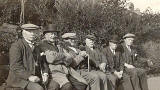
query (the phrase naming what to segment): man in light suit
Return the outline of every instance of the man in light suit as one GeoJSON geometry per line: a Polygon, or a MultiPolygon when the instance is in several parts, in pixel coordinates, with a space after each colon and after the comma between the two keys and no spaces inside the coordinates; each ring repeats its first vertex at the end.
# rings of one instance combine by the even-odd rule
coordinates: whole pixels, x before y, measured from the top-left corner
{"type": "MultiPolygon", "coordinates": [[[[41,56],[38,49],[35,49],[35,45],[34,43],[36,35],[39,31],[39,26],[32,24],[25,24],[21,26],[22,32],[22,34],[23,38],[19,39],[19,40],[12,44],[9,52],[10,62],[10,69],[7,81],[7,85],[13,87],[19,87],[28,90],[43,90],[45,89],[41,86],[42,84],[47,82],[48,80],[48,67],[46,63],[41,59],[41,56]]],[[[56,89],[56,86],[55,87],[56,89]]]]}

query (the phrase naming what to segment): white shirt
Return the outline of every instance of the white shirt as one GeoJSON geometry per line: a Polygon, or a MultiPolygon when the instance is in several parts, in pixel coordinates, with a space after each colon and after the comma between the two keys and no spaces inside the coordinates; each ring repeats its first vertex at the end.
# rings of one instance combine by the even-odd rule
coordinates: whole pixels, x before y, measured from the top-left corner
{"type": "Polygon", "coordinates": [[[127,49],[131,52],[131,50],[130,46],[126,45],[127,49]]]}
{"type": "Polygon", "coordinates": [[[33,52],[35,46],[33,45],[35,44],[30,41],[25,39],[26,41],[29,45],[33,52]]]}
{"type": "Polygon", "coordinates": [[[111,52],[115,55],[115,50],[111,49],[111,46],[110,48],[111,52]]]}

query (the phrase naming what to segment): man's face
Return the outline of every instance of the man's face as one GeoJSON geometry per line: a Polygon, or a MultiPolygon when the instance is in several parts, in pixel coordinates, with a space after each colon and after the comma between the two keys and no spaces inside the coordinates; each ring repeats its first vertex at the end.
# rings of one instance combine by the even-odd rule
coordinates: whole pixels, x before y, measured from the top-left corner
{"type": "Polygon", "coordinates": [[[27,40],[30,41],[34,41],[36,37],[38,34],[38,30],[23,30],[22,33],[23,37],[27,40]]]}
{"type": "Polygon", "coordinates": [[[124,39],[125,44],[129,46],[133,44],[134,38],[128,38],[124,39]]]}
{"type": "Polygon", "coordinates": [[[88,48],[93,48],[94,46],[94,41],[90,39],[86,38],[86,41],[85,39],[86,46],[90,47],[88,48]]]}
{"type": "Polygon", "coordinates": [[[74,38],[70,38],[65,40],[64,41],[69,43],[71,46],[75,46],[76,44],[75,39],[74,38]]]}
{"type": "Polygon", "coordinates": [[[57,37],[57,34],[53,32],[49,32],[45,34],[45,39],[51,42],[55,42],[57,37]]]}
{"type": "Polygon", "coordinates": [[[112,50],[116,50],[117,46],[117,44],[112,42],[109,42],[109,45],[112,50]]]}

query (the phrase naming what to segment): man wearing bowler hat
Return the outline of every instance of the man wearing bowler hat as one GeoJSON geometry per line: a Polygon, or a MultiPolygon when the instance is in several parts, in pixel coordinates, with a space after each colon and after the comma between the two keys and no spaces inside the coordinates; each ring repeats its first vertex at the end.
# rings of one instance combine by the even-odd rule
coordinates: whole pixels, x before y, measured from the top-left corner
{"type": "Polygon", "coordinates": [[[32,24],[25,24],[21,26],[22,32],[22,34],[23,38],[19,39],[19,40],[12,44],[9,52],[10,64],[10,69],[7,81],[7,85],[13,87],[19,87],[28,90],[44,90],[44,88],[39,84],[45,83],[47,82],[48,76],[48,68],[46,64],[42,60],[41,62],[41,57],[39,52],[35,50],[35,46],[34,42],[36,37],[36,34],[38,34],[40,28],[39,27],[39,26],[32,24]]]}
{"type": "MultiPolygon", "coordinates": [[[[70,67],[70,65],[72,62],[72,57],[67,53],[65,53],[63,48],[59,45],[58,46],[56,42],[58,38],[57,35],[59,31],[56,31],[54,24],[50,24],[48,25],[43,29],[45,29],[43,33],[44,37],[43,42],[38,46],[41,48],[41,52],[45,54],[44,55],[46,58],[46,60],[49,66],[50,72],[50,74],[52,78],[55,82],[59,84],[60,88],[60,90],[73,90],[73,85],[68,78],[68,75],[74,75],[73,74],[78,76],[75,77],[73,76],[73,77],[77,79],[78,82],[79,81],[83,81],[83,77],[82,79],[81,77],[74,69],[70,67]],[[81,78],[79,79],[76,78],[81,78]]],[[[82,89],[77,89],[80,90],[84,90],[82,89]]]]}
{"type": "Polygon", "coordinates": [[[137,57],[138,55],[136,50],[133,46],[133,42],[135,38],[135,35],[131,33],[128,33],[124,35],[123,38],[124,43],[122,43],[122,48],[121,50],[123,58],[125,62],[124,61],[125,71],[126,73],[131,76],[131,80],[134,90],[148,90],[147,80],[147,76],[145,70],[138,68],[136,68],[136,63],[138,59],[137,57]]]}
{"type": "Polygon", "coordinates": [[[106,68],[105,67],[106,71],[105,69],[107,75],[110,82],[110,84],[109,82],[111,88],[113,89],[111,90],[116,90],[116,88],[118,88],[119,81],[123,79],[122,78],[125,80],[125,84],[127,81],[127,84],[128,82],[127,87],[123,87],[124,90],[133,90],[132,87],[129,77],[128,75],[127,77],[127,75],[123,73],[124,65],[124,64],[123,60],[122,55],[117,49],[118,43],[119,43],[119,39],[118,35],[111,35],[109,38],[109,46],[103,49],[103,52],[107,59],[106,68]]]}

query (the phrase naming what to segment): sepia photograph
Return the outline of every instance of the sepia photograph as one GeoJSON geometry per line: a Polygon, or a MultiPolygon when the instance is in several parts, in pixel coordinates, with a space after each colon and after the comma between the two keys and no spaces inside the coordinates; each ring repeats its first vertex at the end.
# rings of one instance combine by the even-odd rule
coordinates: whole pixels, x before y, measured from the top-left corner
{"type": "Polygon", "coordinates": [[[160,90],[160,0],[0,0],[0,90],[160,90]]]}

